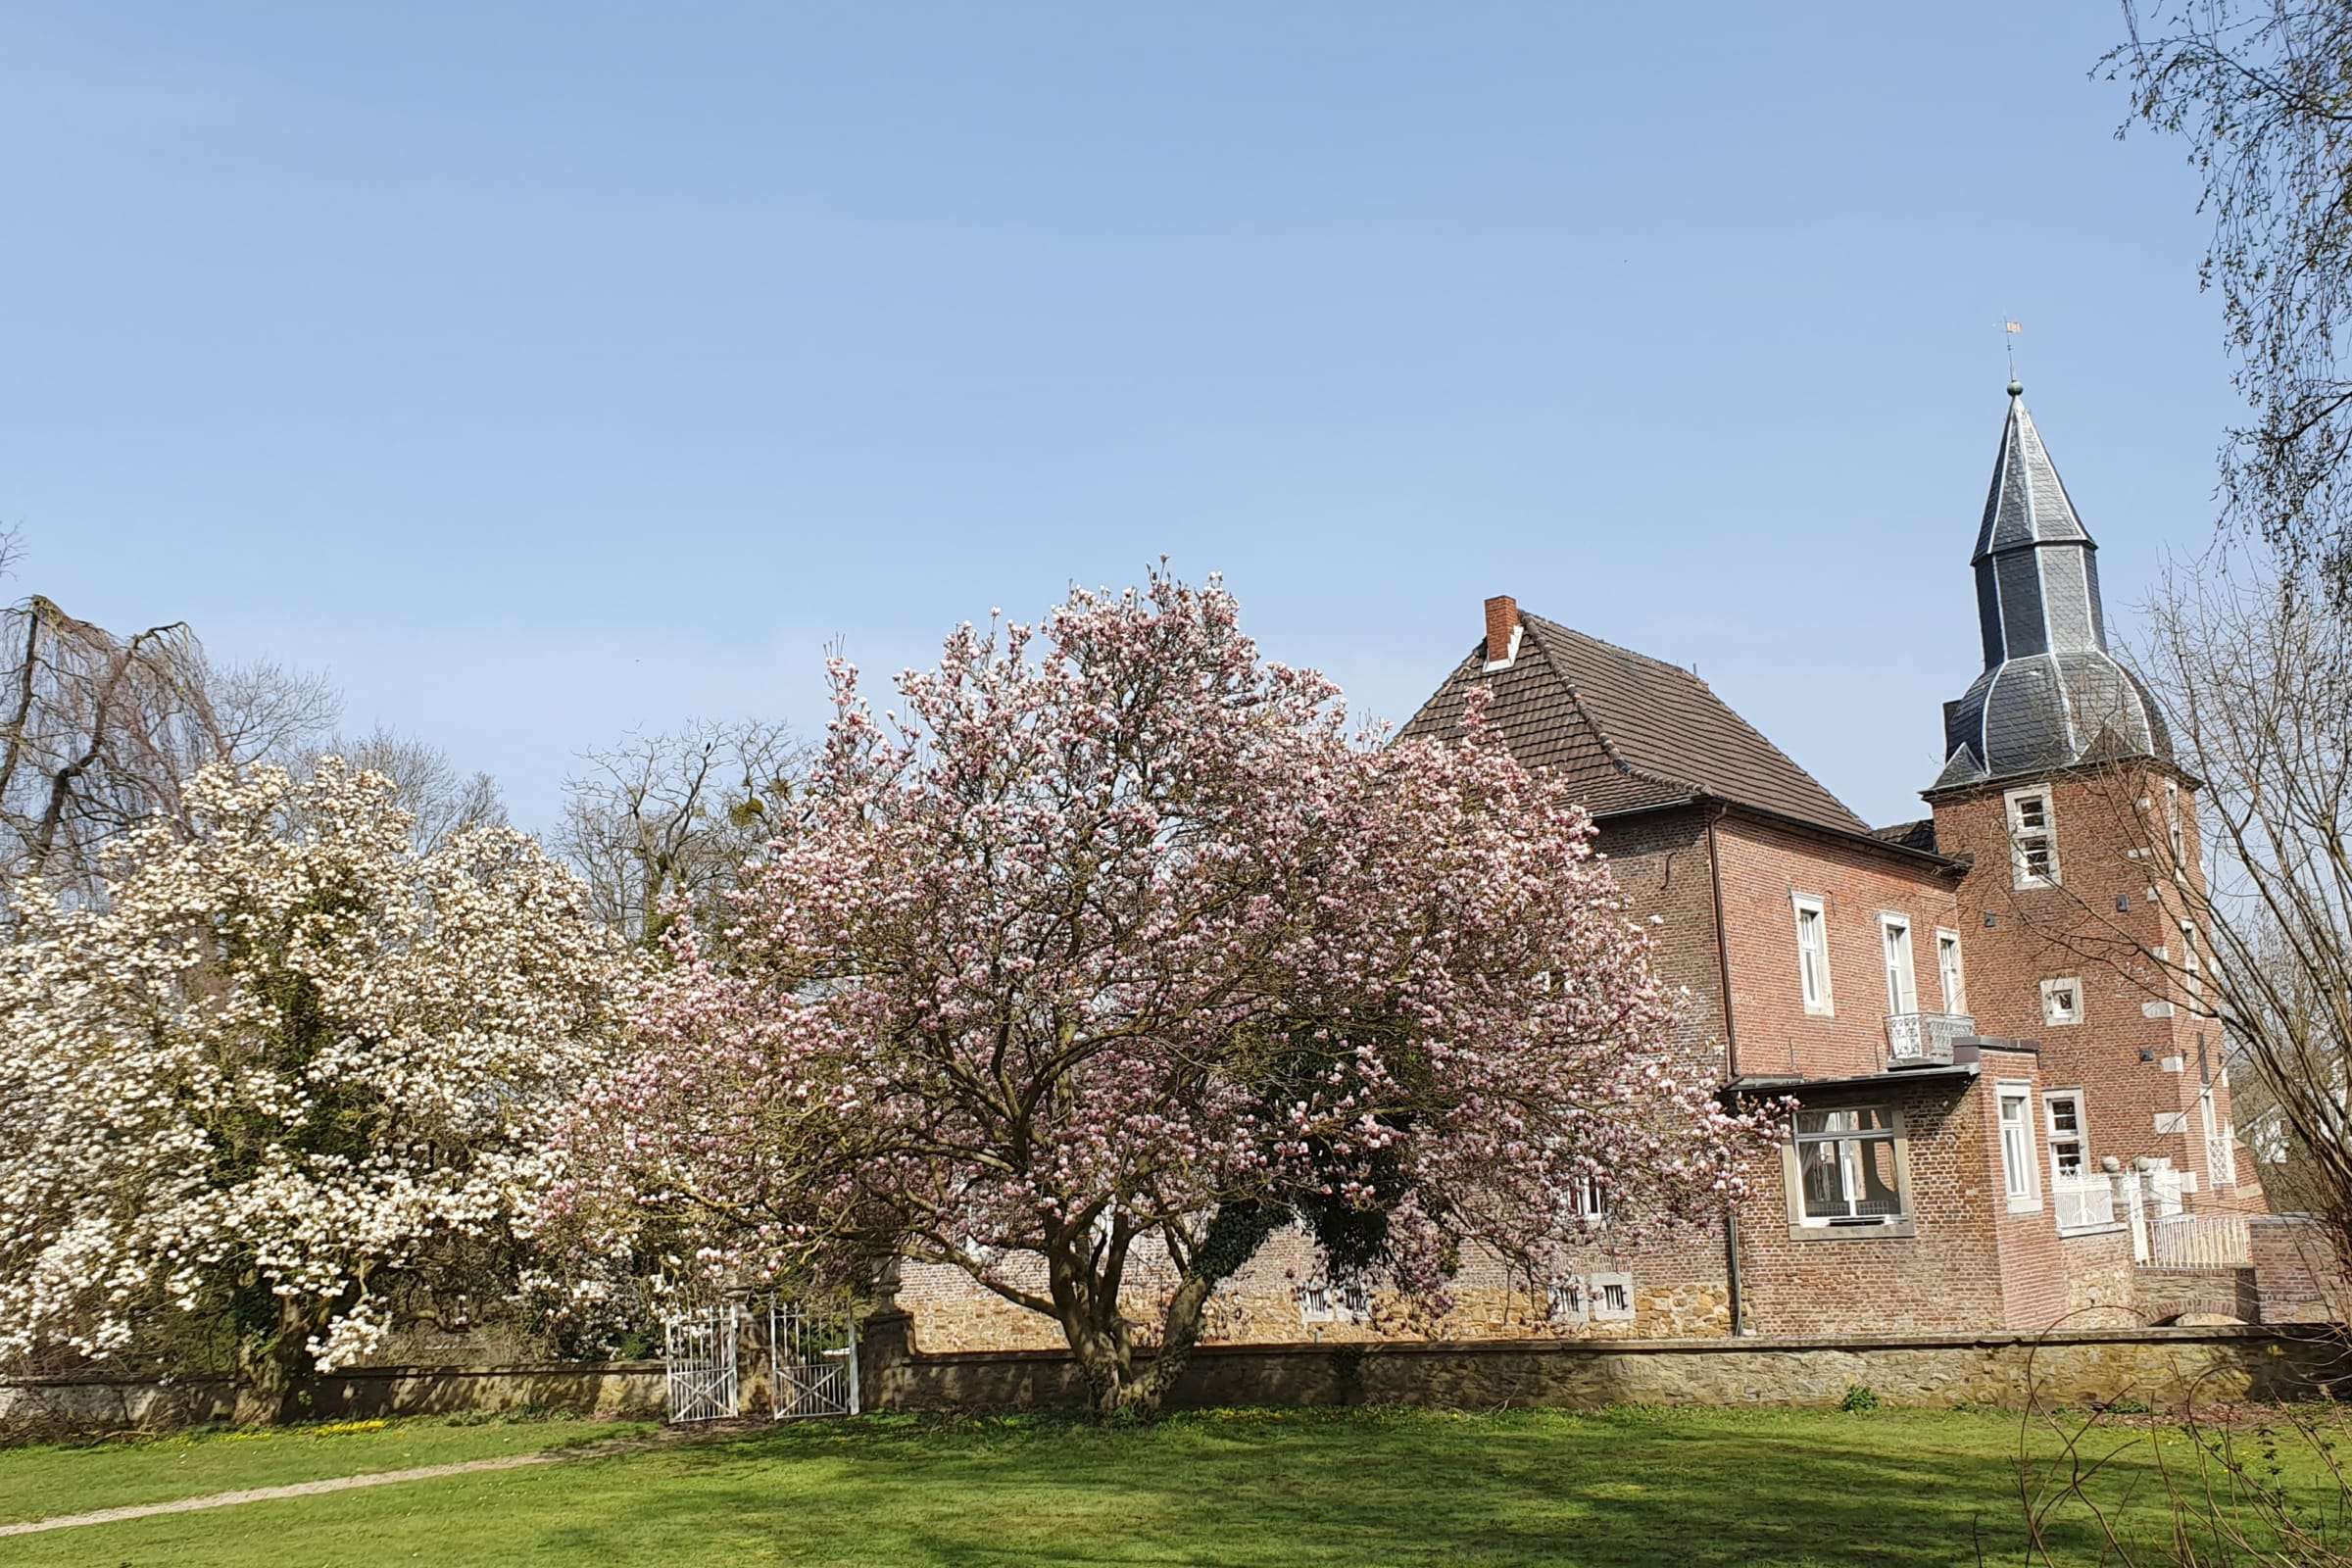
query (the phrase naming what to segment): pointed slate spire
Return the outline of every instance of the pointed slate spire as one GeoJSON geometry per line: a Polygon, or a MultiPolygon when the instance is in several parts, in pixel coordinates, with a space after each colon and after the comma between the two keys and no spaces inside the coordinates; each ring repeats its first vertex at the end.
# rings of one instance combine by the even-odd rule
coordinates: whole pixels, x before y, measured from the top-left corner
{"type": "Polygon", "coordinates": [[[2092,755],[2171,755],[2157,709],[2108,651],[2095,559],[2096,547],[2081,520],[2022,399],[2022,384],[2010,382],[2008,412],[1972,561],[1985,666],[1964,697],[1945,706],[1947,763],[1932,789],[1962,787],[1984,780],[2074,765],[2092,755]]]}
{"type": "Polygon", "coordinates": [[[2095,561],[2096,546],[2082,525],[2023,401],[2021,383],[2011,381],[2009,407],[1973,559],[1986,669],[2009,658],[2050,652],[2104,652],[2106,646],[2095,561]]]}

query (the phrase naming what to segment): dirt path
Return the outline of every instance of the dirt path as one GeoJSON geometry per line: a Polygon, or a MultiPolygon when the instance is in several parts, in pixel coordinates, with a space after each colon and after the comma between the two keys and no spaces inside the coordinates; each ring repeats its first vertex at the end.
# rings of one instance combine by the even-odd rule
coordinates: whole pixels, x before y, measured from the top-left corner
{"type": "Polygon", "coordinates": [[[57,1516],[27,1522],[0,1524],[0,1538],[297,1497],[481,1472],[498,1471],[632,1452],[677,1441],[671,1428],[660,1433],[528,1454],[500,1456],[230,1492],[57,1516]]]}

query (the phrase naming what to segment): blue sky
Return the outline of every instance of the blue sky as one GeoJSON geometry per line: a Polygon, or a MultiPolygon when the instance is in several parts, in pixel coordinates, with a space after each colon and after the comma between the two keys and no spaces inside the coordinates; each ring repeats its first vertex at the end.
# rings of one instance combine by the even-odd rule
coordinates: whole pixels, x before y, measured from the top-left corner
{"type": "Polygon", "coordinates": [[[2018,317],[2028,400],[2096,539],[2112,612],[2124,612],[2166,550],[2194,553],[2210,535],[2215,443],[2232,412],[2214,303],[2196,291],[2196,184],[2172,144],[2114,136],[2124,98],[2089,71],[2122,23],[2109,5],[1967,5],[439,6],[6,5],[0,17],[0,515],[28,536],[20,583],[118,629],[185,617],[223,655],[270,655],[332,673],[356,726],[392,722],[499,776],[524,825],[549,825],[579,749],[698,715],[823,720],[821,651],[836,636],[874,674],[925,659],[956,620],[1043,611],[1069,582],[1127,583],[1162,552],[1188,576],[1223,570],[1269,655],[1330,670],[1360,711],[1402,719],[1477,638],[1488,593],[1687,664],[1872,821],[1909,816],[1939,762],[1939,710],[1979,664],[1966,564],[2003,414],[2002,316],[2018,317]]]}

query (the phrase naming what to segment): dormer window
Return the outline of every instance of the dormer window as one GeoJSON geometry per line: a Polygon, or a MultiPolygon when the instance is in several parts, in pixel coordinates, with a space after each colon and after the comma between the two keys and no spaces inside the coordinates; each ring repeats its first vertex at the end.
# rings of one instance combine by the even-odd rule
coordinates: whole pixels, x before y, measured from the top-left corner
{"type": "Polygon", "coordinates": [[[2010,791],[2005,797],[2007,824],[2012,851],[2014,887],[2021,889],[2054,886],[2061,881],[2050,794],[2045,787],[2010,791]]]}

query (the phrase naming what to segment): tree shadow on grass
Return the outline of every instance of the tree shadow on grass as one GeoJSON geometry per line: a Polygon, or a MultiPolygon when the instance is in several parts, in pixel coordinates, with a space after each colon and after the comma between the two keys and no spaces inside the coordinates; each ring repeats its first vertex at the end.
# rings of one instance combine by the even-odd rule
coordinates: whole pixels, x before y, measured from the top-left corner
{"type": "MultiPolygon", "coordinates": [[[[722,1521],[737,1540],[760,1540],[778,1560],[952,1565],[1215,1563],[1253,1568],[1318,1563],[1418,1562],[1736,1565],[2018,1561],[2024,1543],[2013,1423],[2002,1452],[1995,1424],[1974,1417],[1968,1446],[1939,1443],[1933,1419],[1817,1416],[1773,1422],[1661,1417],[1283,1411],[1195,1415],[1142,1430],[1105,1431],[1055,1419],[938,1422],[887,1417],[718,1439],[670,1451],[658,1478],[640,1465],[612,1472],[611,1490],[541,1538],[541,1545],[592,1559],[616,1537],[666,1536],[722,1521]]],[[[2085,1519],[2058,1519],[2049,1543],[2056,1556],[2096,1560],[2099,1541],[2085,1519]]],[[[2117,1471],[2117,1501],[2135,1479],[2117,1471]]]]}

